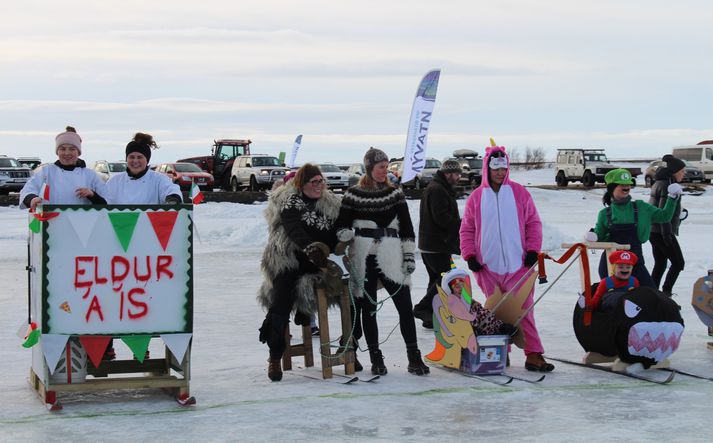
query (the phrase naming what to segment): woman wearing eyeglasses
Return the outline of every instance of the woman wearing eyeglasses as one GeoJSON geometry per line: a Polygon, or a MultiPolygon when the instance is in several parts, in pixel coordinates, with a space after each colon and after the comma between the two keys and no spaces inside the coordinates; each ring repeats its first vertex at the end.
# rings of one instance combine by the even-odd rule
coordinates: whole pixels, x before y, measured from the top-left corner
{"type": "Polygon", "coordinates": [[[291,311],[296,310],[295,323],[309,325],[310,315],[315,309],[314,285],[321,280],[320,268],[327,268],[327,257],[337,242],[334,225],[339,213],[340,201],[327,187],[320,169],[309,163],[302,166],[292,179],[271,193],[265,215],[268,226],[268,241],[262,256],[261,267],[264,279],[257,298],[268,313],[260,329],[259,340],[269,346],[268,377],[274,382],[282,379],[281,360],[287,345],[285,335],[291,311]]]}
{"type": "MultiPolygon", "coordinates": [[[[388,179],[388,157],[381,149],[369,148],[364,157],[365,174],[356,186],[352,187],[344,194],[339,219],[337,223],[339,241],[353,241],[349,247],[350,275],[350,290],[357,303],[358,311],[354,321],[358,322],[360,317],[372,364],[371,371],[373,375],[387,375],[383,353],[379,350],[379,332],[376,318],[377,284],[379,280],[391,296],[399,315],[399,324],[406,347],[408,362],[408,372],[417,375],[429,374],[429,368],[423,363],[418,345],[410,290],[411,281],[410,276],[415,271],[415,234],[403,191],[393,186],[388,179]]],[[[355,338],[359,332],[355,326],[355,338]]]]}

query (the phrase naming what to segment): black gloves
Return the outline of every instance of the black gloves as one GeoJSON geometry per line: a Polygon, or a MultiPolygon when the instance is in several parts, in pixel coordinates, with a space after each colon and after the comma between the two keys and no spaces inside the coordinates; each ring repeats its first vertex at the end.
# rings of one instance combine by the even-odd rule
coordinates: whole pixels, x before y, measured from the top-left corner
{"type": "Polygon", "coordinates": [[[325,248],[328,250],[327,246],[318,242],[314,242],[307,246],[304,251],[308,257],[310,261],[320,268],[327,268],[327,255],[324,250],[325,248]]]}
{"type": "Polygon", "coordinates": [[[526,268],[530,268],[538,262],[538,252],[534,251],[528,251],[526,255],[524,260],[524,264],[526,268]]]}
{"type": "Polygon", "coordinates": [[[467,261],[469,269],[474,272],[478,272],[483,269],[483,266],[479,263],[475,257],[470,257],[467,261]]]}

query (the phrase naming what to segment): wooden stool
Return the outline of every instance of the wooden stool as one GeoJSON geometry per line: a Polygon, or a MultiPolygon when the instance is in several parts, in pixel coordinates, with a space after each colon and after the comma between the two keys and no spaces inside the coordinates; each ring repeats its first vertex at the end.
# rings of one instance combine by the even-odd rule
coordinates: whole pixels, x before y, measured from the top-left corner
{"type": "MultiPolygon", "coordinates": [[[[350,375],[355,373],[355,358],[354,349],[349,349],[345,351],[340,355],[332,353],[330,339],[328,315],[328,295],[324,288],[318,286],[317,290],[318,316],[318,320],[320,331],[320,353],[322,361],[322,374],[324,379],[332,378],[332,367],[342,365],[344,365],[346,375],[350,375]]],[[[341,319],[342,332],[341,334],[343,338],[350,337],[352,332],[351,305],[349,294],[348,279],[342,279],[342,289],[340,294],[333,294],[338,297],[341,319]]]]}
{"type": "Polygon", "coordinates": [[[289,323],[288,324],[285,331],[285,341],[287,345],[282,358],[282,362],[283,370],[292,370],[292,357],[304,356],[305,364],[306,367],[310,367],[314,366],[311,325],[302,325],[302,343],[291,344],[291,337],[289,323]]]}

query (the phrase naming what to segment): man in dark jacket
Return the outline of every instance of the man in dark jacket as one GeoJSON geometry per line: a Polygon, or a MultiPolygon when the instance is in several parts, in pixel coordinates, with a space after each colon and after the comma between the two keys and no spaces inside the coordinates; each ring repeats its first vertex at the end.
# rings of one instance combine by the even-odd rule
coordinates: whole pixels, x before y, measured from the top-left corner
{"type": "Polygon", "coordinates": [[[418,247],[429,276],[429,281],[427,291],[425,295],[414,308],[414,316],[423,321],[423,326],[427,328],[433,328],[433,314],[432,301],[441,282],[441,274],[450,271],[451,254],[460,255],[460,241],[459,232],[461,219],[459,214],[454,186],[458,181],[462,171],[459,163],[454,160],[446,160],[432,181],[423,193],[420,205],[420,218],[418,238],[418,247]]]}

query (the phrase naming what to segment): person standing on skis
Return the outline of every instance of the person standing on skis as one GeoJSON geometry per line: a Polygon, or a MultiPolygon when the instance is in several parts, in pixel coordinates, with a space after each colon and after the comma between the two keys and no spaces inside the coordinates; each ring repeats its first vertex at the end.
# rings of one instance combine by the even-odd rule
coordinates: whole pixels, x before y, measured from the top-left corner
{"type": "MultiPolygon", "coordinates": [[[[478,284],[486,297],[493,295],[497,287],[504,293],[513,290],[516,286],[537,262],[542,242],[542,224],[531,196],[525,187],[509,179],[509,159],[503,146],[488,147],[483,162],[486,168],[481,185],[467,199],[460,231],[461,254],[475,275],[478,284]]],[[[544,350],[535,323],[533,310],[530,310],[519,325],[525,337],[526,370],[551,372],[555,367],[543,358],[544,350]]],[[[533,305],[534,287],[523,305],[523,310],[533,305]]]]}

